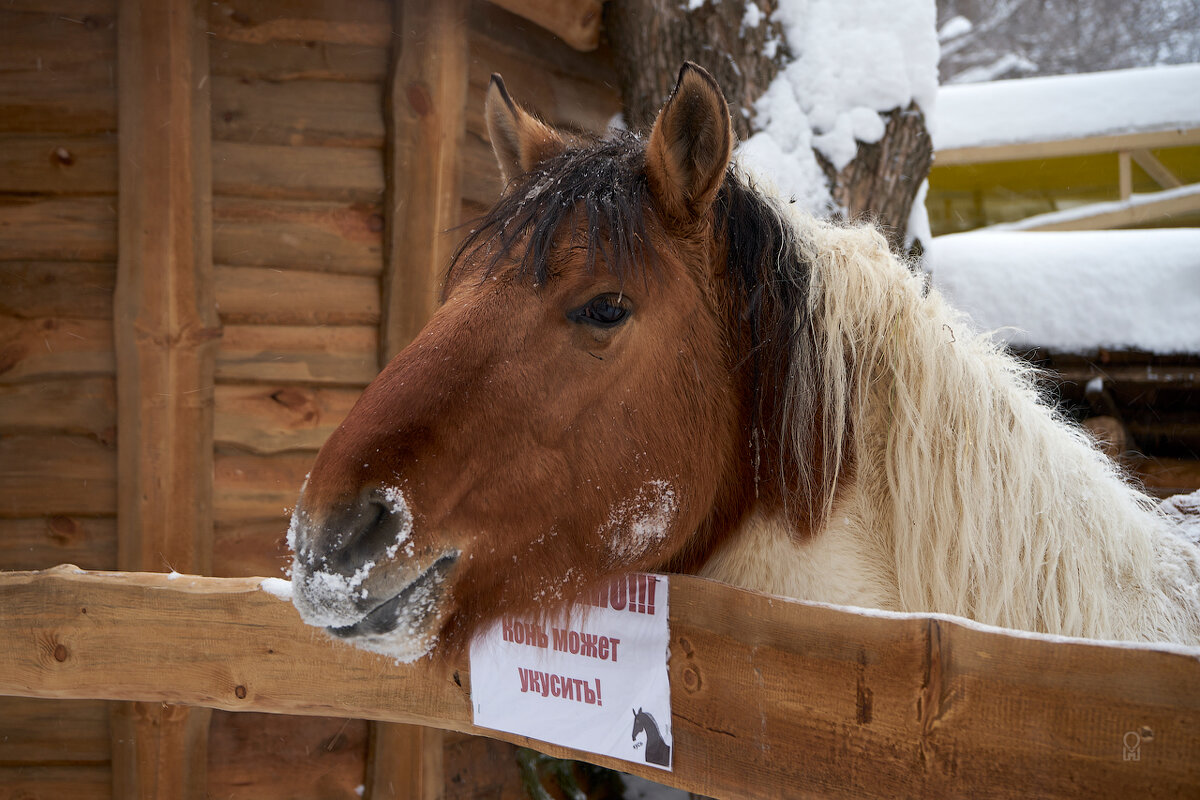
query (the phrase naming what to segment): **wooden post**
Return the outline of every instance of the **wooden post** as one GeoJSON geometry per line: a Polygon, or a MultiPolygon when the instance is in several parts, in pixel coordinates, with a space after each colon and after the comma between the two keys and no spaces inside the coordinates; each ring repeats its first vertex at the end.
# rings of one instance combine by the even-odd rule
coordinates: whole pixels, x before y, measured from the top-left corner
{"type": "MultiPolygon", "coordinates": [[[[119,9],[119,249],[114,314],[118,409],[118,562],[123,569],[208,573],[211,561],[213,452],[213,377],[219,324],[213,299],[211,252],[211,169],[206,6],[199,0],[122,0],[119,9]]],[[[209,712],[158,703],[136,703],[117,708],[112,718],[114,795],[118,797],[200,798],[206,796],[205,759],[209,712]]]]}
{"type": "Polygon", "coordinates": [[[1119,182],[1119,192],[1121,200],[1129,200],[1132,193],[1132,185],[1131,156],[1129,151],[1119,151],[1118,156],[1119,182]]]}
{"type": "Polygon", "coordinates": [[[388,129],[385,163],[386,193],[386,230],[382,312],[381,361],[385,363],[415,336],[437,307],[440,277],[456,244],[453,230],[459,223],[461,204],[461,158],[466,126],[465,108],[468,88],[467,0],[432,3],[427,0],[402,0],[397,4],[396,39],[385,110],[388,129]]]}
{"type": "MultiPolygon", "coordinates": [[[[380,349],[382,367],[418,333],[437,307],[440,276],[447,265],[455,243],[454,229],[459,223],[461,204],[461,157],[466,127],[465,109],[468,87],[467,0],[432,3],[422,0],[399,0],[396,5],[395,42],[385,104],[387,131],[385,166],[386,192],[385,209],[386,229],[380,349]]],[[[443,796],[443,737],[440,730],[390,723],[373,723],[364,795],[371,800],[390,798],[437,800],[443,796]]]]}

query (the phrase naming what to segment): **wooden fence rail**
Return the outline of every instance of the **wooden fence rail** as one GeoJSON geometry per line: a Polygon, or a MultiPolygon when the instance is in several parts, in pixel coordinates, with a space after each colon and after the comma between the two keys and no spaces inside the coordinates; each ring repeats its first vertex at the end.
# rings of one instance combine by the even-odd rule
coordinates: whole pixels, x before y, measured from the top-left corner
{"type": "Polygon", "coordinates": [[[1200,796],[1200,649],[1128,647],[1010,633],[944,617],[861,613],[759,595],[691,577],[672,577],[670,618],[675,770],[670,774],[476,728],[471,724],[470,677],[465,663],[403,666],[334,641],[300,621],[292,606],[259,589],[260,580],[81,571],[70,566],[39,572],[0,573],[0,695],[156,701],[233,710],[343,716],[402,722],[488,735],[535,747],[553,755],[583,758],[714,797],[877,796],[1200,796]]]}

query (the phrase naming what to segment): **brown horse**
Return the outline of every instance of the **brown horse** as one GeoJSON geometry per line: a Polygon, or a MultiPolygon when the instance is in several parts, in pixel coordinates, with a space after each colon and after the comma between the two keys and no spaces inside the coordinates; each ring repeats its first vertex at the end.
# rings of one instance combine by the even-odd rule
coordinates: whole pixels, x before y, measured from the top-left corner
{"type": "Polygon", "coordinates": [[[1172,590],[1149,565],[1164,552],[1195,576],[1196,555],[1161,538],[1158,518],[1085,441],[1038,402],[1030,381],[1013,360],[963,331],[963,323],[889,255],[877,232],[818,224],[754,186],[731,162],[734,139],[723,94],[707,72],[688,63],[646,140],[622,132],[599,140],[560,133],[518,107],[495,76],[486,101],[489,133],[508,188],[494,208],[467,235],[447,273],[441,307],[416,339],[383,370],[320,452],[293,517],[295,603],[305,619],[359,645],[411,661],[441,641],[453,651],[498,614],[530,611],[551,600],[571,601],[620,573],[641,570],[697,572],[790,596],[899,609],[947,611],[1001,624],[1085,635],[1194,639],[1198,620],[1187,589],[1172,590]],[[1093,490],[1108,497],[1081,511],[1070,504],[1093,490]],[[1095,545],[1062,546],[1083,530],[1095,545]]]}

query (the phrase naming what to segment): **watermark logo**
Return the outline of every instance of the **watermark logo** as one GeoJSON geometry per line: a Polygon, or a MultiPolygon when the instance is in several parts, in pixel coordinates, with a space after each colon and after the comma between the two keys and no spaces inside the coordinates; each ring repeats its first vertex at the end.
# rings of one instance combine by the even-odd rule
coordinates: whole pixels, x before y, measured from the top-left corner
{"type": "Polygon", "coordinates": [[[1153,740],[1153,731],[1148,727],[1144,726],[1139,730],[1132,730],[1125,732],[1122,738],[1123,748],[1123,761],[1140,761],[1142,744],[1153,740]]]}

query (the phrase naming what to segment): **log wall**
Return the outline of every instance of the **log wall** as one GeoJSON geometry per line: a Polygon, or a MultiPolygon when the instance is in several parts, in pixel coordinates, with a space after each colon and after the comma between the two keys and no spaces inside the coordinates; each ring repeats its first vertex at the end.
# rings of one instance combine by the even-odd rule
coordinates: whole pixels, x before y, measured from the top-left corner
{"type": "MultiPolygon", "coordinates": [[[[317,450],[380,367],[387,182],[405,180],[386,169],[389,84],[403,39],[404,0],[223,0],[194,4],[207,39],[207,66],[197,85],[210,99],[212,289],[219,321],[212,406],[212,574],[219,576],[279,575],[290,561],[284,540],[288,515],[317,450]]],[[[10,0],[0,6],[0,570],[38,569],[69,562],[91,570],[118,568],[118,400],[114,313],[118,249],[120,94],[118,0],[10,0]]],[[[552,122],[600,130],[620,107],[607,51],[578,52],[535,23],[489,3],[468,0],[460,29],[468,51],[467,98],[457,162],[461,176],[455,224],[482,212],[501,189],[481,115],[490,72],[501,71],[514,92],[552,122]]],[[[207,796],[247,798],[354,798],[365,783],[378,798],[388,796],[366,769],[370,727],[361,720],[217,712],[212,714],[207,741],[207,796]]],[[[0,697],[0,797],[113,797],[113,719],[127,726],[133,705],[0,697]]],[[[490,742],[447,738],[445,772],[459,796],[469,796],[474,784],[461,752],[508,758],[490,742]]]]}

